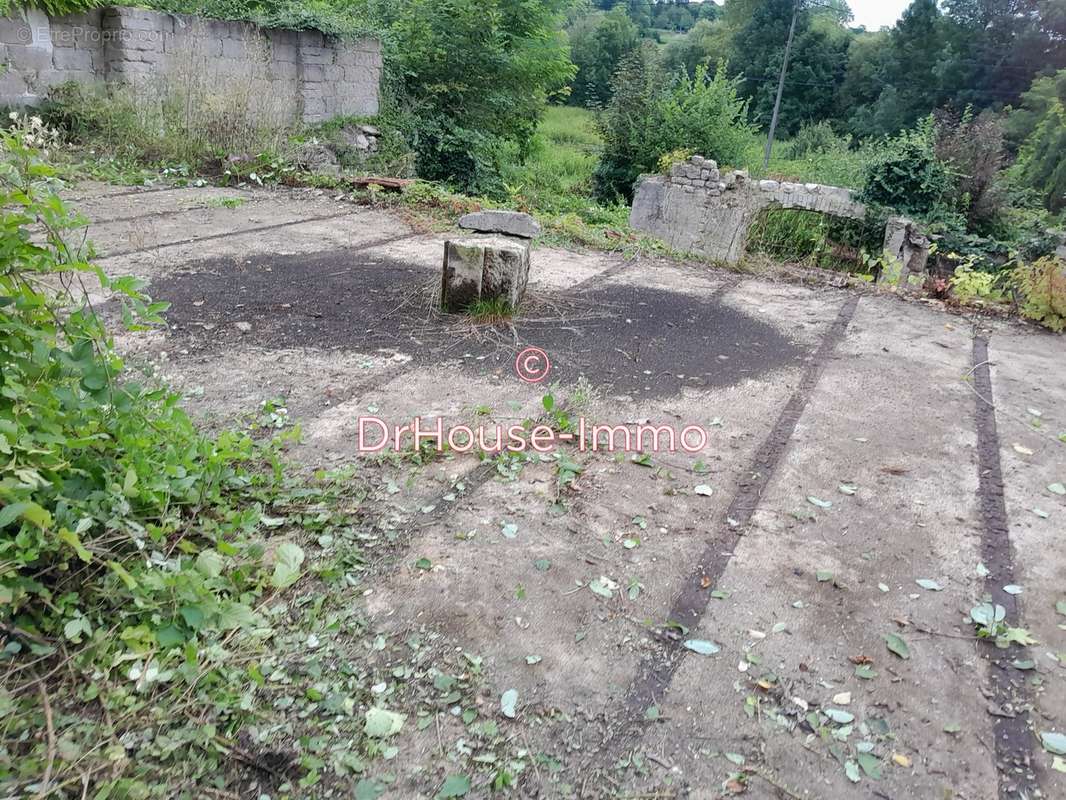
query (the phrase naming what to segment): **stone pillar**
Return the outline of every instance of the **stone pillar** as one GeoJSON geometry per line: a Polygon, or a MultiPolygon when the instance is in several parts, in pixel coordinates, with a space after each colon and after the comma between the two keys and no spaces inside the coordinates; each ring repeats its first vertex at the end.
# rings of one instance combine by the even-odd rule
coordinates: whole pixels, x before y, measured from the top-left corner
{"type": "Polygon", "coordinates": [[[530,244],[528,240],[505,236],[481,235],[448,240],[445,244],[441,301],[443,308],[448,311],[462,311],[480,300],[502,299],[513,309],[519,306],[527,286],[530,260],[530,244]]]}
{"type": "Polygon", "coordinates": [[[928,238],[913,221],[903,217],[890,217],[886,225],[884,248],[885,258],[899,266],[900,272],[898,286],[902,288],[920,288],[925,280],[931,247],[931,243],[928,238]]]}

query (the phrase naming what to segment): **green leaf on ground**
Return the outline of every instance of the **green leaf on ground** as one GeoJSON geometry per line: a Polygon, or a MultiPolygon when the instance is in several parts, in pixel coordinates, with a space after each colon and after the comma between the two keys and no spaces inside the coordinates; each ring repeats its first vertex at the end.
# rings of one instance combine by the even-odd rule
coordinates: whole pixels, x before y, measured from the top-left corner
{"type": "Polygon", "coordinates": [[[858,753],[857,760],[859,765],[867,776],[875,780],[880,780],[882,776],[880,766],[880,761],[877,757],[870,753],[858,753]]]}
{"type": "Polygon", "coordinates": [[[1061,483],[1053,483],[1047,487],[1049,491],[1057,495],[1066,496],[1066,487],[1061,483]]]}
{"type": "Polygon", "coordinates": [[[828,582],[832,581],[834,577],[834,572],[827,570],[820,570],[816,572],[816,578],[818,582],[828,582]]]}
{"type": "Polygon", "coordinates": [[[424,570],[428,570],[432,569],[432,563],[430,559],[424,557],[416,560],[415,566],[419,569],[424,570]]]}
{"type": "Polygon", "coordinates": [[[839,492],[845,495],[852,496],[856,494],[858,487],[852,484],[841,484],[838,488],[839,492]]]}
{"type": "Polygon", "coordinates": [[[956,722],[951,723],[943,725],[943,731],[948,734],[953,735],[959,733],[962,729],[960,724],[956,722]]]}
{"type": "Polygon", "coordinates": [[[831,708],[827,708],[822,712],[831,720],[839,724],[849,724],[854,722],[855,718],[853,714],[843,710],[831,708]]]}
{"type": "Polygon", "coordinates": [[[1066,755],[1066,734],[1055,732],[1040,732],[1041,743],[1044,749],[1053,754],[1060,755],[1066,755]]]}
{"type": "Polygon", "coordinates": [[[877,672],[869,665],[860,665],[855,668],[854,673],[858,678],[865,680],[871,680],[877,676],[877,672]]]}
{"type": "Polygon", "coordinates": [[[684,642],[685,648],[702,655],[714,655],[720,651],[720,646],[710,641],[693,639],[684,642]]]}
{"type": "Polygon", "coordinates": [[[905,660],[910,658],[910,652],[909,647],[905,640],[899,634],[891,633],[884,636],[887,648],[896,655],[905,660]]]}
{"type": "Polygon", "coordinates": [[[295,544],[287,541],[278,546],[275,552],[275,562],[274,571],[270,582],[275,588],[284,589],[294,584],[300,577],[301,572],[300,568],[305,558],[304,550],[295,544]]]}
{"type": "Polygon", "coordinates": [[[500,704],[503,715],[511,719],[515,718],[518,693],[516,689],[508,689],[502,694],[500,704]]]}
{"type": "Polygon", "coordinates": [[[845,762],[844,767],[845,773],[847,777],[851,782],[856,783],[860,782],[861,778],[859,768],[856,762],[849,760],[845,762]]]}
{"type": "Polygon", "coordinates": [[[539,571],[548,571],[551,566],[551,560],[544,558],[540,559],[537,559],[534,563],[535,568],[539,571]]]}
{"type": "Polygon", "coordinates": [[[364,731],[370,738],[386,738],[400,732],[406,719],[406,715],[394,712],[378,707],[372,707],[365,712],[365,720],[364,731]]]}
{"type": "Polygon", "coordinates": [[[588,585],[589,589],[594,593],[605,598],[609,599],[613,597],[614,591],[618,588],[616,583],[605,576],[602,576],[591,581],[588,585]]]}
{"type": "Polygon", "coordinates": [[[465,796],[471,787],[471,779],[464,775],[449,775],[436,795],[437,800],[443,800],[465,796]]]}
{"type": "Polygon", "coordinates": [[[929,579],[917,579],[916,582],[921,588],[931,591],[938,592],[943,590],[943,587],[937,581],[929,579]]]}
{"type": "Polygon", "coordinates": [[[820,499],[814,496],[808,496],[807,499],[808,502],[817,507],[823,509],[828,509],[832,508],[832,502],[820,499]]]}

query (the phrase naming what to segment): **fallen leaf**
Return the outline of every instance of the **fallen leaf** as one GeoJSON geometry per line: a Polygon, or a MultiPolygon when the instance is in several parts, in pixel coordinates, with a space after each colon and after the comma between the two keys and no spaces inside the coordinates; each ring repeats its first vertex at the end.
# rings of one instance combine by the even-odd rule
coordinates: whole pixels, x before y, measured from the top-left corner
{"type": "Polygon", "coordinates": [[[943,588],[939,583],[934,580],[928,579],[919,579],[915,582],[922,588],[931,591],[938,592],[943,590],[943,588]]]}
{"type": "Polygon", "coordinates": [[[880,780],[882,776],[880,768],[880,760],[875,756],[870,753],[858,753],[857,760],[864,773],[873,780],[880,780]]]}
{"type": "Polygon", "coordinates": [[[713,495],[713,490],[710,486],[703,484],[696,486],[693,491],[697,495],[709,497],[713,495]]]}
{"type": "Polygon", "coordinates": [[[1066,487],[1061,483],[1053,483],[1047,487],[1049,491],[1057,495],[1066,496],[1066,487]]]}
{"type": "Polygon", "coordinates": [[[850,705],[852,697],[850,692],[843,692],[836,695],[832,698],[832,703],[839,705],[850,705]]]}
{"type": "Polygon", "coordinates": [[[854,783],[860,782],[861,778],[858,765],[853,761],[849,760],[845,762],[844,768],[847,778],[854,783]]]}
{"type": "Polygon", "coordinates": [[[896,655],[905,660],[910,658],[910,654],[909,647],[905,640],[896,633],[891,633],[884,636],[887,648],[896,655]]]}
{"type": "Polygon", "coordinates": [[[856,494],[858,487],[854,485],[850,484],[841,484],[838,488],[839,492],[845,495],[852,496],[856,494]]]}
{"type": "Polygon", "coordinates": [[[912,763],[910,758],[903,754],[893,753],[892,758],[893,762],[899,766],[905,768],[911,767],[912,763]]]}
{"type": "Polygon", "coordinates": [[[1013,445],[1013,449],[1018,453],[1022,455],[1030,456],[1034,455],[1034,451],[1020,444],[1016,443],[1013,445]]]}
{"type": "Polygon", "coordinates": [[[828,501],[812,496],[808,496],[807,499],[808,502],[817,507],[823,509],[828,509],[832,507],[832,502],[828,501]]]}
{"type": "Polygon", "coordinates": [[[948,723],[943,726],[943,731],[948,734],[953,735],[962,731],[960,723],[948,723]]]}
{"type": "Polygon", "coordinates": [[[365,712],[365,718],[364,731],[367,736],[374,738],[385,738],[397,734],[401,730],[406,719],[406,715],[390,711],[377,707],[372,707],[365,712]]]}
{"type": "Polygon", "coordinates": [[[828,582],[833,580],[834,574],[832,571],[826,570],[819,570],[816,574],[816,578],[818,582],[828,582]]]}
{"type": "Polygon", "coordinates": [[[515,718],[516,710],[516,705],[518,698],[518,693],[516,689],[507,689],[501,696],[500,707],[504,716],[511,719],[515,718]]]}
{"type": "Polygon", "coordinates": [[[839,724],[848,724],[854,722],[855,718],[854,715],[849,712],[843,710],[831,708],[827,708],[822,711],[829,719],[839,724]]]}
{"type": "Polygon", "coordinates": [[[1066,734],[1055,732],[1040,732],[1041,743],[1045,750],[1056,755],[1066,755],[1066,734]]]}
{"type": "Polygon", "coordinates": [[[684,647],[692,651],[702,655],[713,655],[719,652],[721,648],[715,643],[705,640],[700,640],[692,639],[684,642],[684,647]]]}
{"type": "Polygon", "coordinates": [[[445,780],[441,788],[435,796],[437,800],[446,800],[449,798],[456,798],[465,796],[471,787],[471,781],[466,775],[450,775],[445,780]]]}
{"type": "Polygon", "coordinates": [[[1011,595],[1019,595],[1023,593],[1022,587],[1015,585],[1007,585],[1003,587],[1004,592],[1011,595]]]}

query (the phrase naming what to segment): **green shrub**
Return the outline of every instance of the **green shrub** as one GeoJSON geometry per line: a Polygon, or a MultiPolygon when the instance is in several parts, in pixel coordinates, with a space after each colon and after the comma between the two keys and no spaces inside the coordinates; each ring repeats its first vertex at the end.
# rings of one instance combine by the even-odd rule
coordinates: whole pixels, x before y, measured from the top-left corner
{"type": "Polygon", "coordinates": [[[123,301],[126,319],[136,326],[157,323],[165,305],[144,298],[134,277],[109,279],[66,242],[67,234],[80,225],[48,187],[53,170],[40,159],[40,150],[15,132],[4,133],[0,142],[0,203],[5,209],[0,236],[0,566],[2,617],[39,636],[79,642],[92,639],[105,651],[135,637],[151,648],[171,647],[203,630],[233,629],[252,617],[247,598],[260,584],[255,553],[229,540],[229,526],[215,511],[226,506],[226,493],[245,491],[252,481],[241,466],[256,455],[250,439],[229,433],[212,440],[199,434],[172,393],[137,382],[126,370],[87,300],[44,287],[79,286],[83,275],[98,280],[102,288],[123,301]],[[172,569],[150,567],[144,555],[156,549],[173,553],[172,569]],[[231,575],[222,571],[222,564],[242,566],[231,575]],[[198,608],[195,624],[186,609],[198,608]]]}
{"type": "Polygon", "coordinates": [[[422,121],[415,134],[413,144],[416,155],[416,171],[423,180],[443,182],[464,193],[472,195],[497,196],[504,190],[500,175],[500,151],[503,143],[500,138],[483,132],[455,127],[448,119],[437,118],[422,121]]]}
{"type": "Polygon", "coordinates": [[[597,196],[605,200],[631,199],[635,182],[641,174],[655,171],[661,157],[673,151],[687,150],[715,160],[722,164],[739,162],[755,133],[748,120],[746,103],[737,95],[737,82],[726,77],[725,65],[720,63],[713,79],[705,67],[698,67],[693,78],[680,73],[671,84],[654,63],[654,55],[646,48],[624,60],[616,76],[614,96],[600,123],[606,147],[595,177],[597,196]]]}
{"type": "Polygon", "coordinates": [[[935,125],[931,116],[913,129],[885,142],[866,167],[861,198],[865,202],[889,208],[922,218],[934,215],[950,202],[954,179],[947,166],[937,155],[935,125]]]}
{"type": "Polygon", "coordinates": [[[850,145],[850,138],[837,135],[828,121],[804,124],[789,143],[787,143],[787,156],[792,159],[799,159],[814,155],[843,151],[847,150],[850,145]]]}

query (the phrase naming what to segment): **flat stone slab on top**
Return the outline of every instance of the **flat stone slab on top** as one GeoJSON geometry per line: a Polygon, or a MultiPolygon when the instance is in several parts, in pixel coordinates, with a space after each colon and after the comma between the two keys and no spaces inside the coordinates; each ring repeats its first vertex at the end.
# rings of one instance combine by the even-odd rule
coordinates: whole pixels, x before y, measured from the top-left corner
{"type": "Polygon", "coordinates": [[[495,233],[531,239],[540,234],[541,227],[532,216],[524,213],[502,210],[486,210],[467,214],[460,218],[458,227],[484,233],[495,233]]]}
{"type": "Polygon", "coordinates": [[[518,307],[524,295],[528,281],[530,258],[530,242],[526,240],[504,236],[485,236],[460,237],[446,242],[443,269],[441,302],[444,310],[460,312],[479,300],[502,299],[512,308],[518,307]]]}

